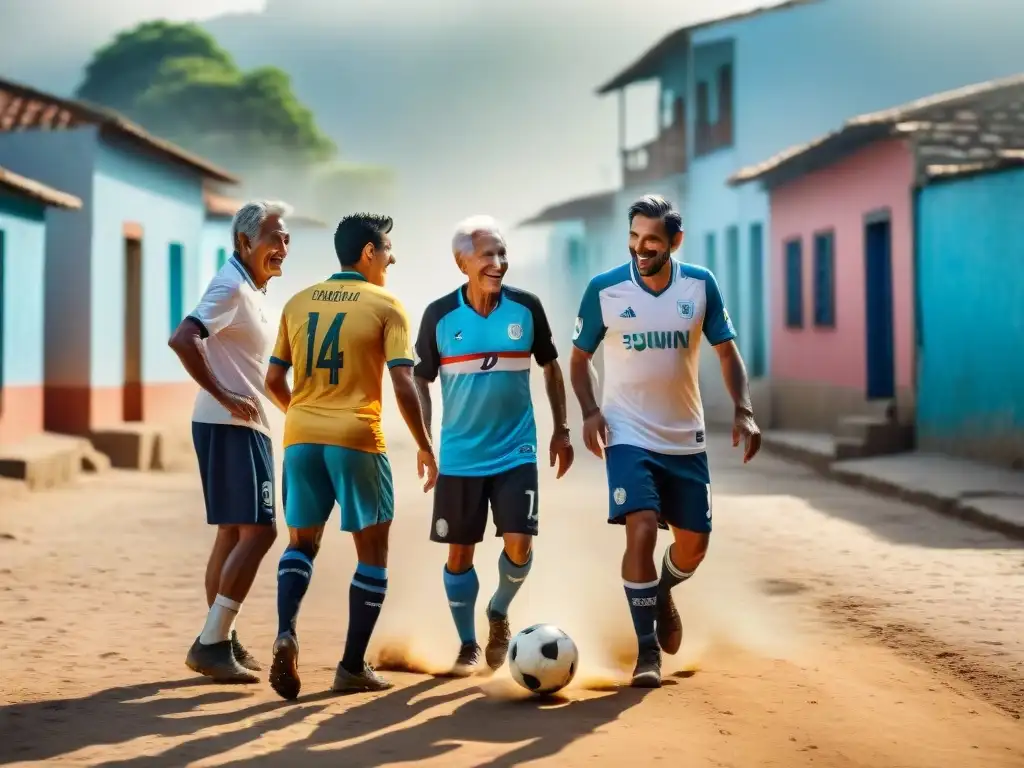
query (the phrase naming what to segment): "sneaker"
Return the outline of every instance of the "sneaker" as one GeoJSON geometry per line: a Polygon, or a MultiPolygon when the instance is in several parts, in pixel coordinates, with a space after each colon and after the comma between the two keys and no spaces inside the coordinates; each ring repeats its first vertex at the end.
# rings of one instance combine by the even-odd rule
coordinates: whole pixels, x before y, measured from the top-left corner
{"type": "Polygon", "coordinates": [[[661,651],[657,645],[641,646],[639,651],[637,664],[633,672],[631,686],[638,688],[661,688],[661,651]]]}
{"type": "Polygon", "coordinates": [[[276,693],[286,700],[293,700],[298,697],[301,687],[301,683],[298,671],[298,656],[299,652],[297,639],[291,632],[285,632],[278,636],[273,647],[273,659],[269,677],[270,685],[276,693]]]}
{"type": "Polygon", "coordinates": [[[662,650],[671,655],[676,654],[680,648],[683,636],[683,629],[680,616],[675,605],[670,590],[664,596],[659,594],[658,599],[656,624],[658,642],[662,650]]]}
{"type": "Polygon", "coordinates": [[[481,648],[477,643],[473,642],[463,643],[460,649],[456,661],[449,674],[454,677],[468,677],[474,674],[478,669],[480,665],[481,648]]]}
{"type": "Polygon", "coordinates": [[[331,691],[337,693],[375,692],[387,690],[393,688],[393,683],[377,674],[373,667],[364,662],[361,672],[357,674],[348,671],[339,662],[331,691]]]}
{"type": "Polygon", "coordinates": [[[259,682],[259,678],[254,674],[240,665],[233,655],[231,640],[226,640],[208,645],[201,644],[197,637],[188,653],[186,659],[186,665],[190,670],[210,678],[214,681],[220,683],[240,683],[249,684],[259,682]]]}
{"type": "Polygon", "coordinates": [[[262,666],[255,658],[240,642],[237,636],[237,632],[233,630],[230,637],[233,653],[236,660],[243,667],[251,671],[262,671],[262,666]]]}
{"type": "Polygon", "coordinates": [[[511,638],[508,617],[490,610],[488,605],[487,616],[489,623],[489,636],[485,651],[486,663],[491,670],[497,670],[505,663],[511,638]]]}

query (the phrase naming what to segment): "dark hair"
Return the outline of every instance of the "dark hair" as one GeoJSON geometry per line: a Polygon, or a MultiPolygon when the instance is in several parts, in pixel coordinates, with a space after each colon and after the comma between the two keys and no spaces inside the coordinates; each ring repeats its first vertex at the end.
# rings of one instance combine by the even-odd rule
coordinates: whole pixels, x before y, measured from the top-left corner
{"type": "Polygon", "coordinates": [[[339,223],[334,236],[335,251],[341,266],[352,266],[358,262],[367,243],[372,243],[376,249],[383,247],[383,236],[391,231],[393,224],[392,218],[382,214],[359,213],[344,217],[339,223]]]}
{"type": "Polygon", "coordinates": [[[629,209],[629,221],[631,225],[635,216],[641,216],[646,218],[661,219],[665,227],[666,233],[671,240],[682,231],[682,219],[680,213],[675,210],[671,202],[659,195],[645,195],[633,203],[629,209]]]}

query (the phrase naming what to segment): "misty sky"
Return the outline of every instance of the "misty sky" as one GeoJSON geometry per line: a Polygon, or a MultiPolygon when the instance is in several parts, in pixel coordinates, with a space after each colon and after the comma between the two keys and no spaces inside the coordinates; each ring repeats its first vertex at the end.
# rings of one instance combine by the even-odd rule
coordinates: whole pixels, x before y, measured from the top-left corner
{"type": "MultiPolygon", "coordinates": [[[[434,269],[449,283],[455,276],[448,241],[455,221],[473,213],[491,213],[510,226],[548,204],[618,184],[616,102],[594,96],[595,88],[678,25],[762,4],[748,0],[647,0],[643,3],[607,0],[268,0],[0,0],[0,70],[5,76],[70,96],[92,51],[119,30],[151,18],[199,19],[245,68],[272,63],[290,72],[296,89],[349,160],[391,165],[398,173],[395,241],[404,275],[420,280],[434,269]]],[[[637,143],[647,139],[655,120],[654,101],[640,95],[630,106],[630,138],[637,143]]],[[[512,265],[542,253],[543,233],[511,232],[512,265]]],[[[317,270],[330,263],[332,254],[317,255],[317,270]]]]}

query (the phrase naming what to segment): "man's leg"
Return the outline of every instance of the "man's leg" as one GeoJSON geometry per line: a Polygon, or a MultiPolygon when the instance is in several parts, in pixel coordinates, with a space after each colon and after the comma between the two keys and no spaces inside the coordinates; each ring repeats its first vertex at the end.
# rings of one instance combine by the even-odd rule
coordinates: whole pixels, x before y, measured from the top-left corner
{"type": "Polygon", "coordinates": [[[215,540],[208,562],[205,577],[205,585],[208,609],[213,605],[220,586],[220,577],[225,563],[231,552],[238,542],[238,529],[234,526],[219,526],[215,540]]]}
{"type": "Polygon", "coordinates": [[[705,557],[708,548],[711,528],[711,489],[707,472],[706,453],[692,456],[666,457],[665,496],[663,500],[663,516],[670,525],[674,541],[665,549],[659,582],[657,627],[659,644],[666,653],[675,654],[680,648],[683,634],[682,623],[671,593],[673,588],[691,577],[705,557]]]}
{"type": "Polygon", "coordinates": [[[205,463],[204,488],[207,503],[208,521],[221,527],[230,526],[236,531],[237,539],[224,561],[204,628],[190,650],[185,663],[190,668],[219,682],[258,682],[258,678],[238,662],[232,643],[233,625],[263,558],[276,538],[273,486],[273,468],[269,438],[251,429],[226,425],[193,425],[203,428],[204,451],[199,451],[199,432],[194,431],[201,462],[205,463]]]}
{"type": "Polygon", "coordinates": [[[498,533],[502,535],[504,547],[498,563],[498,586],[487,607],[489,634],[485,655],[488,666],[495,671],[505,663],[510,640],[510,629],[508,615],[510,604],[522,586],[532,566],[532,539],[538,532],[539,510],[537,465],[532,463],[511,469],[495,478],[492,484],[491,501],[498,533]]]}
{"type": "Polygon", "coordinates": [[[394,491],[390,465],[386,455],[369,453],[331,446],[326,453],[341,510],[342,530],[352,533],[358,561],[349,589],[349,620],[343,657],[337,667],[332,691],[342,693],[386,690],[393,687],[392,683],[377,674],[365,660],[366,652],[386,596],[390,523],[394,515],[394,491]]]}
{"type": "Polygon", "coordinates": [[[273,659],[269,680],[272,688],[286,700],[296,699],[301,689],[298,662],[299,651],[296,628],[299,609],[311,581],[314,561],[319,550],[324,528],[335,503],[335,493],[324,459],[324,445],[298,444],[286,447],[283,465],[283,496],[286,523],[289,529],[289,544],[279,560],[277,584],[278,632],[273,648],[273,659]]]}
{"type": "Polygon", "coordinates": [[[431,541],[448,544],[448,556],[443,574],[444,586],[452,617],[459,637],[460,647],[455,663],[450,671],[452,676],[463,677],[473,674],[479,666],[482,653],[476,637],[475,619],[476,603],[479,591],[479,580],[473,564],[476,544],[482,541],[487,522],[488,478],[440,475],[435,488],[431,537],[431,541]]]}

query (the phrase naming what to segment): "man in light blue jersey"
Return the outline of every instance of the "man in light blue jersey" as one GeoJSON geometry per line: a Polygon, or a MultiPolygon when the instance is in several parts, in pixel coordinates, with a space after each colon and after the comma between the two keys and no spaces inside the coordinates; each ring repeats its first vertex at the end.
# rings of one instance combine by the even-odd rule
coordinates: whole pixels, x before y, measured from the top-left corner
{"type": "Polygon", "coordinates": [[[683,242],[681,215],[664,198],[646,195],[629,208],[631,261],[593,278],[584,294],[574,329],[570,379],[584,416],[584,441],[588,449],[606,462],[611,523],[624,524],[627,542],[621,574],[638,640],[638,660],[631,680],[636,688],[661,686],[661,650],[674,655],[682,642],[682,626],[670,590],[692,576],[706,554],[711,529],[712,507],[703,408],[697,379],[701,337],[705,336],[717,351],[726,385],[735,404],[733,445],[743,440],[745,463],[760,450],[760,433],[753,417],[745,367],[734,340],[736,336],[713,273],[707,269],[677,261],[671,256],[683,242]],[[591,357],[606,339],[603,402],[599,407],[594,396],[591,357]],[[673,542],[665,551],[659,579],[654,559],[658,527],[672,530],[673,542]]]}
{"type": "Polygon", "coordinates": [[[530,388],[531,355],[542,368],[555,426],[549,445],[549,461],[561,478],[574,461],[566,418],[566,403],[563,379],[545,312],[536,296],[502,284],[508,267],[505,241],[496,223],[490,217],[472,217],[458,227],[453,240],[453,255],[469,282],[427,306],[418,333],[414,371],[429,429],[431,414],[429,386],[440,374],[443,411],[439,474],[435,490],[431,540],[449,545],[444,584],[461,645],[451,674],[465,677],[479,669],[481,650],[476,638],[474,613],[480,583],[473,565],[475,545],[484,539],[489,506],[504,547],[498,563],[499,583],[485,610],[490,627],[485,660],[492,671],[504,664],[510,639],[508,609],[532,565],[532,537],[538,534],[539,511],[536,430],[530,388]]]}

